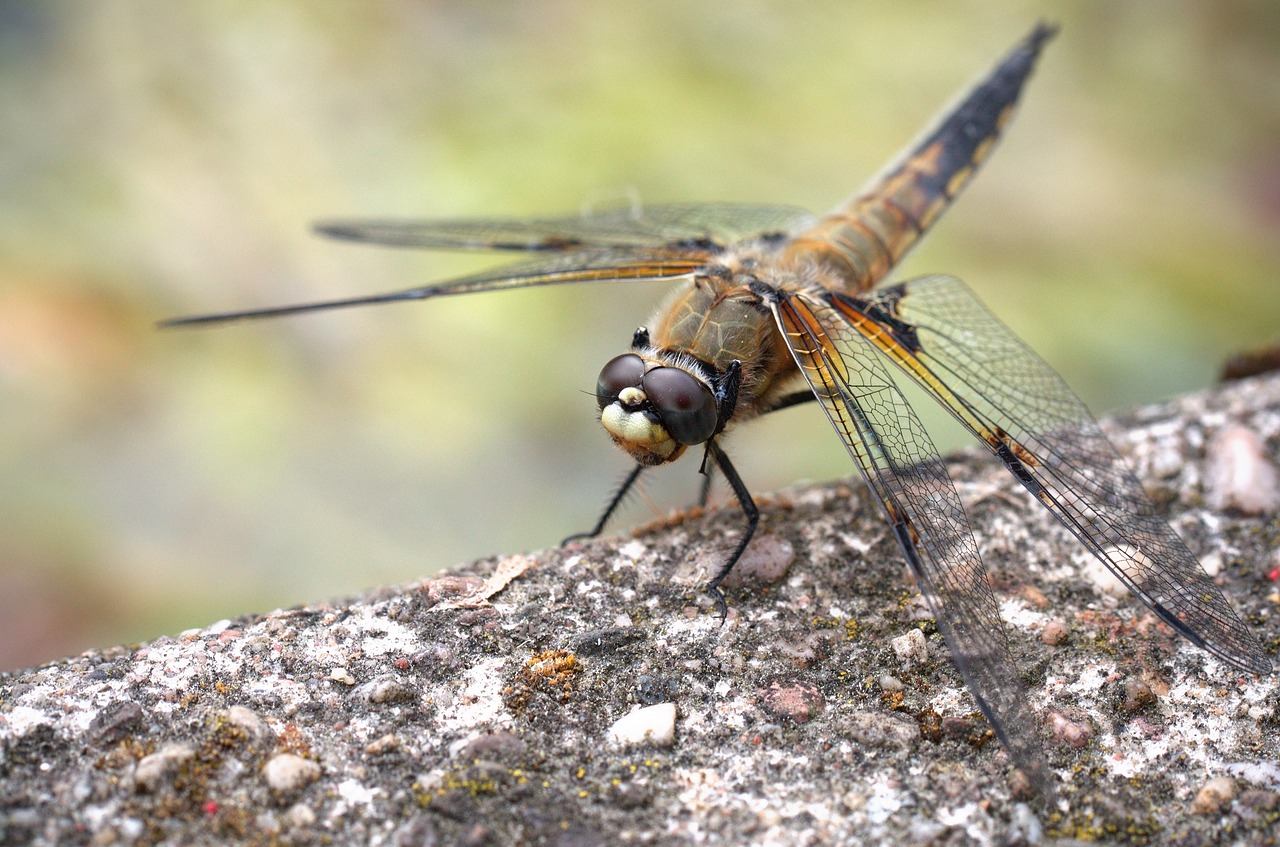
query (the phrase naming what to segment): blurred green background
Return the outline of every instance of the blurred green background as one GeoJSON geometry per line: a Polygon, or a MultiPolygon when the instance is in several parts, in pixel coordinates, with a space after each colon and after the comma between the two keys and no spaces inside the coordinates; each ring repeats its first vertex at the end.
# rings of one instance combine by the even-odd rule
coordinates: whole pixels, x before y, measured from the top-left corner
{"type": "MultiPolygon", "coordinates": [[[[396,290],[486,266],[492,260],[328,243],[307,232],[316,218],[553,214],[638,194],[647,202],[711,200],[797,203],[820,211],[849,195],[1042,17],[1061,22],[1006,141],[962,200],[907,261],[899,276],[945,270],[963,277],[1101,412],[1206,386],[1231,352],[1280,340],[1280,5],[1270,2],[989,2],[490,3],[6,2],[0,15],[0,668],[28,665],[91,646],[144,639],[232,616],[414,579],[462,559],[547,546],[589,525],[627,463],[600,432],[590,395],[600,364],[619,351],[666,291],[663,285],[572,288],[390,306],[201,331],[155,331],[163,316],[396,290]]],[[[754,491],[854,472],[816,408],[785,412],[735,434],[729,449],[754,491]]],[[[687,502],[698,488],[694,458],[673,466],[616,524],[621,528],[687,502]]],[[[963,443],[952,426],[937,434],[944,449],[963,443]]]]}

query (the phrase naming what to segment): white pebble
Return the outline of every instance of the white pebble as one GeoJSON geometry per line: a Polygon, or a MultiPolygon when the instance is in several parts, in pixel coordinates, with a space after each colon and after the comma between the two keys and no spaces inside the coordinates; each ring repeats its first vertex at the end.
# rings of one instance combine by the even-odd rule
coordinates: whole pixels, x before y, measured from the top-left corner
{"type": "Polygon", "coordinates": [[[195,751],[189,744],[171,744],[139,760],[134,773],[135,784],[138,790],[147,792],[154,791],[160,784],[176,775],[183,764],[194,757],[195,751]]]}
{"type": "Polygon", "coordinates": [[[318,763],[293,754],[284,753],[272,757],[263,767],[263,773],[269,787],[278,794],[290,794],[305,787],[318,779],[322,773],[318,763]]]}
{"type": "Polygon", "coordinates": [[[646,742],[655,746],[670,746],[674,741],[676,708],[674,703],[669,702],[635,709],[615,722],[608,731],[610,739],[628,746],[641,744],[646,742]]]}
{"type": "Polygon", "coordinates": [[[273,739],[273,733],[266,723],[255,711],[240,705],[233,705],[223,712],[223,717],[227,722],[243,731],[252,743],[264,743],[273,739]]]}
{"type": "Polygon", "coordinates": [[[350,686],[356,684],[356,680],[352,674],[345,668],[338,667],[331,670],[328,676],[329,680],[350,686]]]}
{"type": "Polygon", "coordinates": [[[1206,488],[1208,502],[1216,509],[1234,509],[1247,514],[1259,514],[1276,511],[1280,506],[1280,485],[1276,468],[1268,459],[1265,444],[1254,430],[1241,426],[1225,426],[1215,434],[1207,446],[1206,488]]]}
{"type": "Polygon", "coordinates": [[[903,635],[893,638],[891,642],[893,649],[898,657],[905,662],[924,663],[928,661],[928,653],[926,640],[922,631],[913,628],[903,635]]]}
{"type": "MultiPolygon", "coordinates": [[[[1130,589],[1109,567],[1096,557],[1090,556],[1082,569],[1085,576],[1102,595],[1116,599],[1123,599],[1130,595],[1130,589]]],[[[1119,545],[1105,548],[1105,553],[1122,561],[1131,558],[1131,545],[1119,545]]]]}
{"type": "Polygon", "coordinates": [[[1222,569],[1223,563],[1222,555],[1220,551],[1215,550],[1210,552],[1199,561],[1206,574],[1212,578],[1218,576],[1222,569]]]}
{"type": "Polygon", "coordinates": [[[284,817],[289,826],[296,828],[307,827],[313,825],[316,821],[316,816],[313,810],[305,804],[300,803],[294,805],[286,812],[284,817]]]}
{"type": "Polygon", "coordinates": [[[1211,779],[1203,785],[1193,800],[1191,806],[1191,813],[1201,815],[1214,815],[1219,813],[1229,806],[1236,793],[1236,787],[1234,782],[1231,778],[1224,776],[1218,776],[1211,779]]]}

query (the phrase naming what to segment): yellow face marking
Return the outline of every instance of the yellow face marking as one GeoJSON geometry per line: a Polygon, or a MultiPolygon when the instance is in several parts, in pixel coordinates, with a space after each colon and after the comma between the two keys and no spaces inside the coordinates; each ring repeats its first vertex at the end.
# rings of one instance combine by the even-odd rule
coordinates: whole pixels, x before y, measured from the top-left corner
{"type": "Polygon", "coordinates": [[[601,423],[616,443],[633,457],[639,464],[652,465],[660,464],[676,459],[683,451],[684,447],[674,440],[661,425],[642,412],[625,410],[621,403],[613,402],[601,411],[601,423]]]}
{"type": "Polygon", "coordinates": [[[627,406],[637,406],[645,401],[647,397],[644,391],[639,388],[630,385],[619,392],[618,399],[621,403],[627,406]]]}

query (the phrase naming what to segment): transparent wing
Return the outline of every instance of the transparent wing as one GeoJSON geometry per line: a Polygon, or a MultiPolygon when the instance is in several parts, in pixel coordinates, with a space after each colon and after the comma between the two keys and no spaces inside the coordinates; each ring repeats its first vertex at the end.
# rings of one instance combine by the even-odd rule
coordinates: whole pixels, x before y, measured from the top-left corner
{"type": "Polygon", "coordinates": [[[847,321],[876,321],[887,353],[903,371],[916,380],[986,444],[1045,507],[1163,620],[1198,646],[1245,670],[1266,674],[1272,665],[1262,648],[1187,547],[1159,513],[1147,494],[1084,406],[1059,376],[994,316],[958,278],[931,275],[880,290],[864,301],[833,294],[831,304],[847,321]]]}
{"type": "Polygon", "coordinates": [[[325,236],[388,246],[440,249],[533,251],[562,251],[596,247],[631,247],[676,246],[723,247],[749,236],[785,233],[811,217],[805,210],[790,206],[734,204],[676,204],[606,210],[589,214],[527,219],[408,221],[337,221],[317,223],[316,230],[325,236]]]}
{"type": "Polygon", "coordinates": [[[964,680],[1014,761],[1046,797],[1052,794],[1041,746],[993,594],[962,505],[939,455],[872,344],[828,305],[803,294],[780,294],[769,306],[802,373],[881,504],[964,680]]]}
{"type": "Polygon", "coordinates": [[[713,253],[691,249],[629,251],[625,250],[585,250],[554,254],[429,286],[395,292],[284,306],[179,317],[159,322],[160,327],[170,327],[220,323],[237,320],[274,317],[355,306],[409,300],[423,300],[441,296],[539,286],[587,282],[664,280],[687,276],[706,264],[713,253]]]}

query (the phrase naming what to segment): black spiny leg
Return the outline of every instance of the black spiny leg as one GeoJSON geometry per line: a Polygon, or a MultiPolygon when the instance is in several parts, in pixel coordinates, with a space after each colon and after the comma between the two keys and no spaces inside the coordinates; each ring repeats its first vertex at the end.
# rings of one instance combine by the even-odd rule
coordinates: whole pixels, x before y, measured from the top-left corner
{"type": "Polygon", "coordinates": [[[705,509],[708,503],[713,481],[714,466],[708,467],[704,466],[702,469],[702,479],[697,503],[699,507],[705,509]]]}
{"type": "Polygon", "coordinates": [[[754,534],[759,521],[759,511],[749,492],[727,456],[712,441],[707,443],[707,454],[723,474],[734,492],[747,519],[747,526],[743,535],[735,549],[717,574],[707,586],[707,591],[716,599],[723,622],[727,616],[728,608],[724,593],[719,586],[739,560],[754,534]]]}
{"type": "MultiPolygon", "coordinates": [[[[800,391],[785,395],[777,400],[773,405],[759,413],[763,415],[805,403],[814,401],[816,398],[810,389],[800,391]]],[[[702,469],[703,477],[697,502],[700,507],[705,508],[709,501],[709,497],[714,480],[713,476],[716,465],[707,466],[705,462],[702,469]]]]}
{"type": "Polygon", "coordinates": [[[568,536],[561,543],[561,547],[573,541],[594,538],[600,534],[616,509],[624,499],[646,466],[637,464],[624,479],[610,499],[606,507],[594,527],[588,532],[578,533],[568,536]]]}

